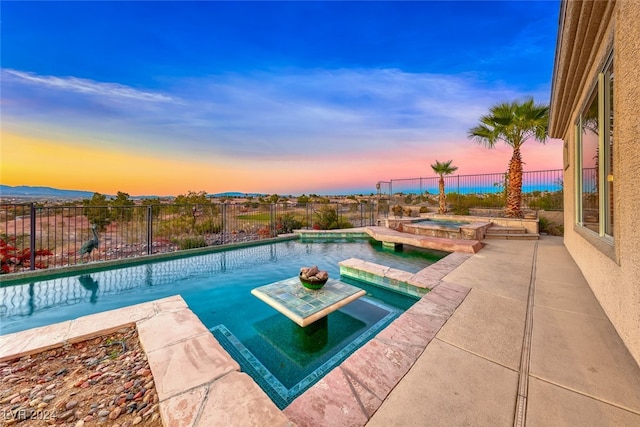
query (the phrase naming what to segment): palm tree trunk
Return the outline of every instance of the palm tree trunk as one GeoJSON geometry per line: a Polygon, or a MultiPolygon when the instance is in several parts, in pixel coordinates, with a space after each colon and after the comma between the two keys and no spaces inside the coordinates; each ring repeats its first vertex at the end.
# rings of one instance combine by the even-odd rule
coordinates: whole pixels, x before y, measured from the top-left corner
{"type": "Polygon", "coordinates": [[[523,176],[521,154],[519,148],[514,148],[512,157],[510,161],[509,170],[507,201],[505,211],[505,216],[510,217],[520,218],[523,216],[521,211],[522,189],[522,180],[523,176]]]}
{"type": "Polygon", "coordinates": [[[439,214],[443,214],[447,212],[446,205],[446,198],[444,180],[442,176],[441,175],[439,182],[439,214]]]}

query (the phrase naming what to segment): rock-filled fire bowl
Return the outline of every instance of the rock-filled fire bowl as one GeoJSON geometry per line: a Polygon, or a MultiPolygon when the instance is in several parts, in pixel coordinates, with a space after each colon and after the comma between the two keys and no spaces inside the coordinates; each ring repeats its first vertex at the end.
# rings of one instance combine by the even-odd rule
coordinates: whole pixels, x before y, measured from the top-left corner
{"type": "Polygon", "coordinates": [[[299,274],[299,278],[303,286],[308,289],[315,290],[321,289],[328,280],[329,276],[327,271],[319,270],[317,266],[313,266],[311,267],[302,267],[299,274]]]}

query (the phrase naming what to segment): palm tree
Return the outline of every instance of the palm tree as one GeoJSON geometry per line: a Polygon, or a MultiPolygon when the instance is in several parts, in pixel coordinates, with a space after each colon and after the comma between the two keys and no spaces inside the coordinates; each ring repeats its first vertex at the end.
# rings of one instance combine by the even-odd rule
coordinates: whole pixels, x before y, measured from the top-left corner
{"type": "Polygon", "coordinates": [[[502,141],[513,148],[513,154],[509,164],[508,179],[507,201],[505,211],[506,217],[522,217],[521,205],[522,195],[522,161],[520,149],[524,142],[532,138],[542,143],[546,142],[549,116],[549,107],[545,105],[536,105],[531,97],[521,103],[516,101],[497,104],[490,108],[489,114],[480,117],[480,124],[468,130],[468,137],[489,148],[494,148],[497,141],[502,141]]]}
{"type": "Polygon", "coordinates": [[[459,168],[456,166],[451,166],[452,160],[445,162],[440,162],[436,159],[436,163],[431,165],[434,172],[440,176],[439,183],[439,213],[443,214],[447,212],[446,203],[446,199],[444,179],[444,175],[449,175],[456,171],[459,168]]]}

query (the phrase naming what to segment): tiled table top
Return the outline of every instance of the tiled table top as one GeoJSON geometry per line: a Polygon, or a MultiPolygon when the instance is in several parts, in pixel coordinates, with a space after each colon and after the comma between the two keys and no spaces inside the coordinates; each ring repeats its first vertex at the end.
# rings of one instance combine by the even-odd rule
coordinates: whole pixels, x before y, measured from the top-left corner
{"type": "Polygon", "coordinates": [[[325,316],[341,307],[366,294],[364,290],[330,278],[327,283],[319,290],[311,290],[304,288],[297,277],[287,279],[253,289],[252,294],[302,327],[306,326],[325,316]]]}

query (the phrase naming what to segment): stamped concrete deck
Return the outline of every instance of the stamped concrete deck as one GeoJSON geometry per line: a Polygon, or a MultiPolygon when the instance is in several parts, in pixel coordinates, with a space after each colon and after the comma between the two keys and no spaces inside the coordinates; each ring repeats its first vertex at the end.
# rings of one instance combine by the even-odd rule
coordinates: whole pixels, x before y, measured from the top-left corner
{"type": "Polygon", "coordinates": [[[368,422],[367,427],[416,426],[640,426],[640,368],[629,353],[591,291],[586,281],[559,238],[543,236],[540,241],[485,241],[484,249],[443,278],[443,283],[455,283],[471,289],[466,298],[368,422]]]}

